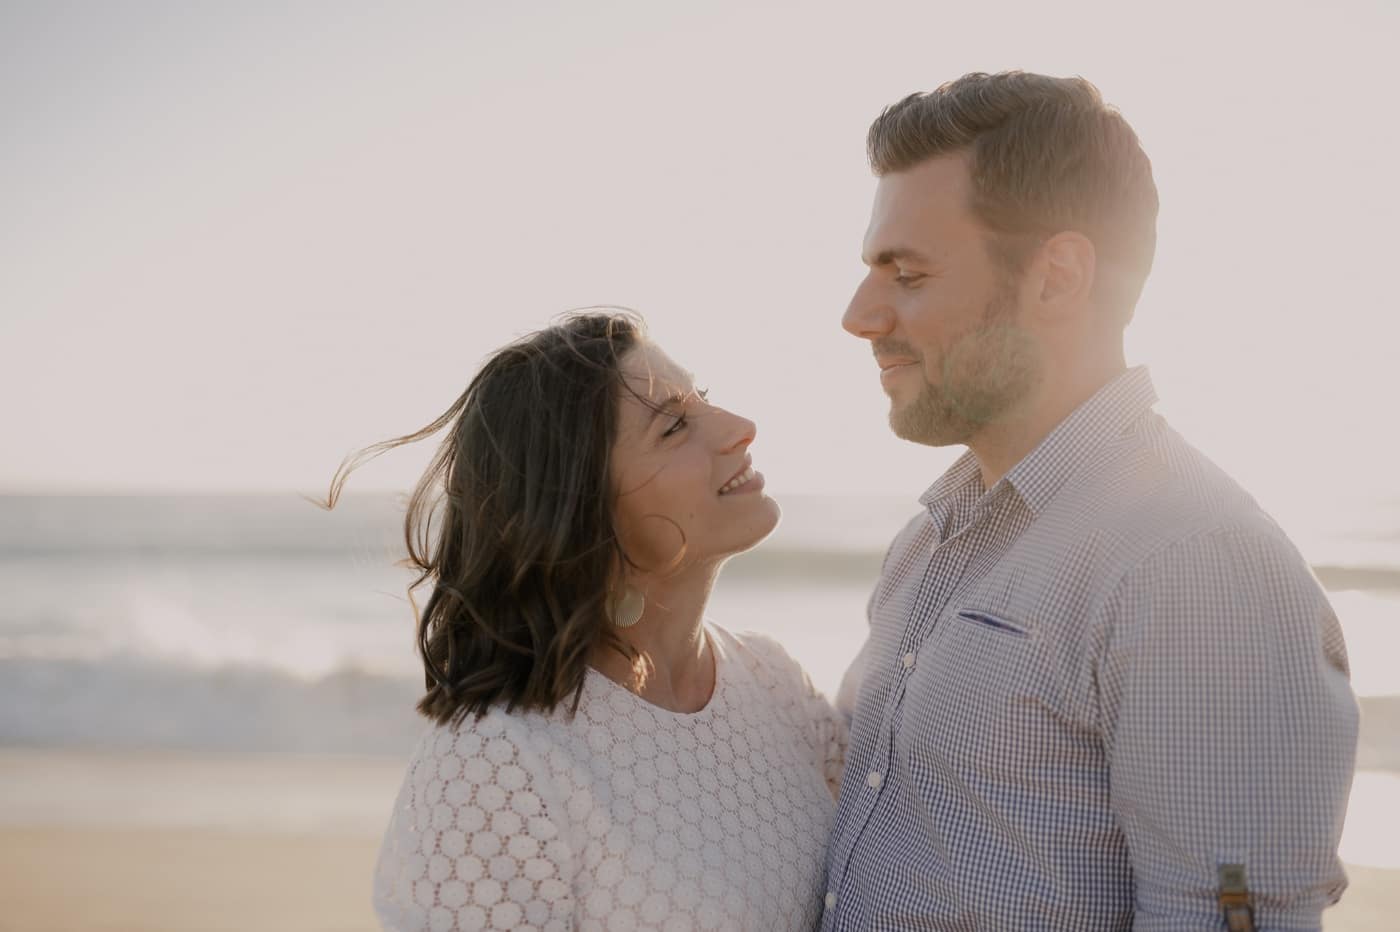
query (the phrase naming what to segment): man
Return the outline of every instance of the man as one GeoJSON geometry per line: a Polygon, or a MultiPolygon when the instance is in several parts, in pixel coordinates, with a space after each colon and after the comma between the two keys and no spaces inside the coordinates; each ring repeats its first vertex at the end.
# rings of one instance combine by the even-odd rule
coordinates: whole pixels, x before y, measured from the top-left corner
{"type": "Polygon", "coordinates": [[[1156,399],[1146,370],[1125,367],[1122,337],[1153,259],[1157,198],[1149,162],[1127,122],[1083,79],[973,74],[891,106],[870,128],[869,152],[878,185],[862,257],[870,269],[852,299],[842,324],[872,345],[896,435],[918,443],[970,448],[920,499],[925,509],[895,538],[869,604],[869,639],[841,689],[853,730],[831,846],[823,930],[1316,929],[1347,883],[1336,854],[1353,769],[1357,716],[1340,629],[1325,597],[1297,550],[1252,499],[1150,411],[1156,399]]]}

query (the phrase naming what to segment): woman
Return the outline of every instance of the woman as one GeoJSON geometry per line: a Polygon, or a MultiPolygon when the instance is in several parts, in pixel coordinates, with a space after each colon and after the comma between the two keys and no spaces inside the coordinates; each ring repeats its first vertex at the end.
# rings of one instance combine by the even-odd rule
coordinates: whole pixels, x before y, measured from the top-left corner
{"type": "Polygon", "coordinates": [[[702,618],[722,562],[767,537],[781,516],[749,458],[755,425],[708,402],[691,377],[645,338],[638,318],[609,311],[577,315],[496,352],[451,409],[422,432],[372,447],[338,473],[328,504],[333,504],[347,473],[367,457],[453,426],[413,497],[405,526],[410,559],[433,589],[419,620],[418,643],[427,687],[418,709],[435,722],[417,746],[391,818],[375,875],[374,908],[388,929],[810,929],[820,917],[824,852],[845,743],[840,722],[797,665],[773,641],[730,633],[702,618]]]}

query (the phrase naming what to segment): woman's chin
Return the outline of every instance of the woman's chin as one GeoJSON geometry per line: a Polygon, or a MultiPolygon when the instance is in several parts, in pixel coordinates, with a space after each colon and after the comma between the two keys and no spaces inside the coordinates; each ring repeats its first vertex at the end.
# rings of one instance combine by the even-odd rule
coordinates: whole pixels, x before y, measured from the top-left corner
{"type": "Polygon", "coordinates": [[[780,523],[782,515],[781,509],[777,502],[765,494],[759,493],[755,498],[752,508],[752,515],[746,515],[743,524],[744,535],[728,555],[732,556],[753,549],[770,536],[780,523]]]}

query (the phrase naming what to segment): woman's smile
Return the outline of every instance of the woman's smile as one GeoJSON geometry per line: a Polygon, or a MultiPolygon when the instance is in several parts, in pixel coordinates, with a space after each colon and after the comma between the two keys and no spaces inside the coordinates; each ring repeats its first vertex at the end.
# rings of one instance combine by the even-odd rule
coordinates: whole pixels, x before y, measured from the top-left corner
{"type": "Polygon", "coordinates": [[[760,492],[764,486],[764,476],[755,470],[751,464],[748,465],[722,487],[718,493],[722,497],[727,495],[760,492]]]}

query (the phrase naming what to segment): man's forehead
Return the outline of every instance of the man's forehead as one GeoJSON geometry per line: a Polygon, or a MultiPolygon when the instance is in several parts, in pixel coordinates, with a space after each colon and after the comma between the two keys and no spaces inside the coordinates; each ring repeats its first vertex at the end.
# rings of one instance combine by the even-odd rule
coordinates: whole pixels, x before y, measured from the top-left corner
{"type": "Polygon", "coordinates": [[[931,210],[966,209],[970,202],[971,181],[965,160],[954,155],[924,161],[904,171],[887,173],[878,180],[875,198],[875,212],[896,215],[925,212],[931,210]]]}
{"type": "Polygon", "coordinates": [[[970,210],[970,183],[965,162],[960,156],[947,156],[925,161],[905,171],[886,173],[878,181],[870,222],[861,247],[865,260],[875,265],[882,257],[887,261],[926,249],[928,236],[935,233],[945,235],[961,224],[974,220],[970,210]]]}

